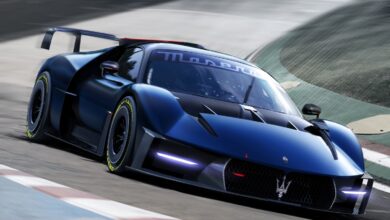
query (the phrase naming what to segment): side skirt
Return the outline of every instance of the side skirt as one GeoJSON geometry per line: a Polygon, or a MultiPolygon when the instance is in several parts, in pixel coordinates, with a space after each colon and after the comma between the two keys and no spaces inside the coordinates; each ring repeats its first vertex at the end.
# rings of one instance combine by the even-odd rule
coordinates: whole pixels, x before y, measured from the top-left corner
{"type": "Polygon", "coordinates": [[[58,140],[75,147],[99,157],[103,157],[106,143],[106,141],[112,117],[112,112],[108,111],[107,114],[105,123],[99,142],[99,144],[96,149],[96,147],[88,144],[73,137],[60,137],[56,135],[49,132],[45,133],[45,134],[54,139],[58,140]]]}

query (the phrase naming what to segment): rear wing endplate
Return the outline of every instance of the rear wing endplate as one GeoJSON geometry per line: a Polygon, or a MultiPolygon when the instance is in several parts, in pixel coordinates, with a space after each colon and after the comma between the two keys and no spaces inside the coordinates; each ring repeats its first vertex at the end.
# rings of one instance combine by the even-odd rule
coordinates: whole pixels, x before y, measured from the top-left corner
{"type": "Polygon", "coordinates": [[[78,29],[61,27],[56,27],[54,28],[50,28],[46,30],[44,38],[41,45],[41,48],[49,50],[51,45],[52,39],[55,32],[63,32],[72,34],[76,37],[75,39],[74,48],[73,52],[80,52],[80,48],[81,38],[82,35],[87,36],[116,41],[120,41],[119,40],[115,35],[104,33],[92,31],[78,29]]]}

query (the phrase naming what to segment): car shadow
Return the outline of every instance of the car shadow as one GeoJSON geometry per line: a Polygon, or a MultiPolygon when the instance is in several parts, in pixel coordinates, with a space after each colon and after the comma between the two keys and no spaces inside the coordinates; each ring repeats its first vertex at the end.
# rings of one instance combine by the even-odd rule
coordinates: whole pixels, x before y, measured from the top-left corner
{"type": "Polygon", "coordinates": [[[88,152],[80,148],[78,148],[69,144],[53,138],[50,138],[42,142],[36,142],[29,139],[23,134],[19,133],[7,133],[6,136],[14,139],[21,140],[32,143],[34,143],[46,146],[55,149],[62,151],[65,151],[72,154],[80,156],[85,160],[92,162],[99,163],[103,163],[104,161],[102,157],[99,157],[88,152]]]}

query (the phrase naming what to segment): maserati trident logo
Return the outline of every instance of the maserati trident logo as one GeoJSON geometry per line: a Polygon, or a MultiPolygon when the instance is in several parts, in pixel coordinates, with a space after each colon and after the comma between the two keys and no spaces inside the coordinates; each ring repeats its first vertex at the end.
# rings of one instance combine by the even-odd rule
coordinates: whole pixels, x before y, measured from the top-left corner
{"type": "Polygon", "coordinates": [[[284,176],[282,182],[281,180],[281,184],[280,185],[280,181],[277,177],[276,182],[276,192],[278,195],[278,199],[281,199],[282,198],[284,194],[286,194],[291,183],[291,181],[288,181],[287,183],[287,187],[285,184],[286,176],[284,176]]]}

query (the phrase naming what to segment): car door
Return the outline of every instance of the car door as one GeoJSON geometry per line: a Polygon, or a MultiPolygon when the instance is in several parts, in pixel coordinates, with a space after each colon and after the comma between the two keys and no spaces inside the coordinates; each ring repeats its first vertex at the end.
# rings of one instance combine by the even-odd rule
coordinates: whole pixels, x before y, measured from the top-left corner
{"type": "MultiPolygon", "coordinates": [[[[91,74],[78,84],[77,93],[78,99],[73,104],[74,111],[78,124],[76,124],[72,130],[72,135],[81,141],[90,145],[96,149],[101,141],[101,135],[105,126],[108,113],[114,111],[127,85],[134,83],[139,73],[143,55],[143,50],[139,48],[129,48],[124,52],[119,61],[109,62],[112,64],[117,65],[117,68],[111,69],[101,69],[100,72],[91,74]]],[[[103,61],[101,65],[107,64],[107,61],[103,61]]]]}

